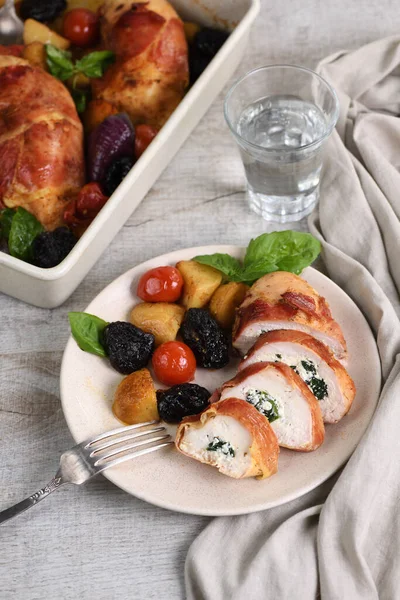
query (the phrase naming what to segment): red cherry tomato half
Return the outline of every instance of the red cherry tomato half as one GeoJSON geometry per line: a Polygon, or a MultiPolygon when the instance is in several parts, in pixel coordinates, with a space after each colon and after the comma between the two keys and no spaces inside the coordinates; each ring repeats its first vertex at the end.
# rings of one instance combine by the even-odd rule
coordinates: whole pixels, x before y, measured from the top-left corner
{"type": "Polygon", "coordinates": [[[134,153],[136,160],[140,157],[147,148],[158,132],[158,129],[149,125],[141,124],[135,126],[135,138],[134,153]]]}
{"type": "Polygon", "coordinates": [[[183,280],[179,271],[175,267],[165,266],[152,269],[147,272],[140,278],[137,291],[137,296],[146,302],[176,302],[180,297],[182,292],[183,280]]]}
{"type": "Polygon", "coordinates": [[[76,215],[80,218],[94,218],[107,201],[108,197],[104,195],[99,184],[95,182],[91,182],[82,187],[76,201],[76,215]]]}
{"type": "Polygon", "coordinates": [[[152,358],[152,362],[155,375],[160,382],[170,386],[183,383],[190,381],[194,378],[196,367],[196,362],[195,357],[192,351],[184,342],[172,341],[160,345],[155,351],[152,358]]]}
{"type": "Polygon", "coordinates": [[[99,31],[99,20],[97,15],[88,9],[82,8],[75,8],[66,13],[63,23],[63,30],[64,36],[74,44],[80,47],[86,47],[94,45],[98,39],[99,31]]]}

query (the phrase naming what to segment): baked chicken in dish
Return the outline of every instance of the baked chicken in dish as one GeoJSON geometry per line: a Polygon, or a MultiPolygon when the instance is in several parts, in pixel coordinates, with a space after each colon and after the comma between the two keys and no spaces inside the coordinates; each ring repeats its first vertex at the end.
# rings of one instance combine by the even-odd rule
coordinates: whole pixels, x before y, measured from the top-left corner
{"type": "Polygon", "coordinates": [[[145,123],[159,128],[163,125],[182,99],[189,81],[188,56],[188,49],[182,22],[173,7],[165,0],[150,0],[146,2],[133,2],[129,0],[106,0],[100,9],[101,19],[101,32],[104,47],[115,53],[116,61],[107,71],[101,79],[93,80],[92,86],[94,99],[105,101],[120,111],[125,111],[134,123],[145,123]]]}
{"type": "Polygon", "coordinates": [[[346,343],[338,323],[333,319],[328,305],[325,299],[321,296],[302,278],[292,273],[283,271],[278,271],[263,276],[255,282],[248,292],[238,310],[233,330],[233,345],[243,356],[252,347],[262,333],[273,330],[287,329],[300,331],[310,334],[330,348],[338,359],[344,359],[346,355],[346,343]]]}
{"type": "Polygon", "coordinates": [[[276,436],[280,446],[299,451],[312,451],[318,448],[323,442],[325,433],[321,410],[318,402],[300,376],[284,363],[266,362],[261,362],[249,366],[241,371],[231,380],[225,383],[220,390],[213,395],[211,401],[216,400],[222,401],[229,397],[234,397],[253,405],[270,424],[276,436]]]}
{"type": "Polygon", "coordinates": [[[185,418],[178,427],[175,443],[178,450],[184,454],[201,462],[218,468],[220,472],[236,479],[250,477],[261,479],[267,478],[277,472],[279,449],[276,437],[268,421],[253,407],[247,403],[234,397],[229,397],[222,401],[215,403],[199,415],[185,418]]]}
{"type": "Polygon", "coordinates": [[[308,334],[294,330],[276,330],[262,334],[245,358],[240,363],[238,370],[242,370],[255,363],[268,361],[275,362],[282,362],[290,366],[305,382],[318,401],[322,412],[324,423],[337,423],[349,410],[355,397],[355,386],[352,379],[344,367],[324,344],[308,334]]]}
{"type": "Polygon", "coordinates": [[[70,94],[64,85],[41,68],[35,67],[25,60],[17,57],[0,55],[0,205],[10,208],[23,207],[37,218],[47,230],[52,230],[63,224],[63,213],[67,204],[77,195],[84,182],[83,128],[70,94]]]}

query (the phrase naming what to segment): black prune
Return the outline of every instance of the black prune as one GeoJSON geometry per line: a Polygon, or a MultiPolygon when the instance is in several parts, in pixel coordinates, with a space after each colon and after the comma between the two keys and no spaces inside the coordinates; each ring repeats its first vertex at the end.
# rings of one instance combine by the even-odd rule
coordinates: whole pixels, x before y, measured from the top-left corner
{"type": "Polygon", "coordinates": [[[133,158],[125,156],[115,160],[109,167],[102,183],[104,191],[107,196],[111,196],[112,194],[129,172],[133,166],[134,162],[133,158]]]}
{"type": "Polygon", "coordinates": [[[208,390],[196,384],[185,383],[176,385],[167,390],[157,390],[157,399],[158,411],[161,419],[169,423],[179,423],[184,417],[199,414],[209,405],[209,399],[211,395],[208,390]]]}
{"type": "Polygon", "coordinates": [[[102,342],[113,368],[119,372],[127,375],[146,366],[154,349],[155,337],[151,334],[143,331],[130,323],[118,321],[110,323],[104,330],[102,342]]]}
{"type": "Polygon", "coordinates": [[[223,331],[207,310],[198,308],[191,308],[186,313],[180,331],[183,340],[191,349],[195,355],[198,366],[216,369],[222,368],[228,364],[229,360],[229,346],[228,341],[223,331]]]}
{"type": "Polygon", "coordinates": [[[51,231],[45,231],[39,234],[33,241],[32,248],[33,257],[32,262],[37,266],[44,268],[51,268],[59,264],[69,253],[77,242],[77,239],[69,229],[65,227],[61,227],[51,231]]]}
{"type": "Polygon", "coordinates": [[[195,49],[199,50],[203,55],[213,58],[217,53],[225,42],[229,36],[228,32],[217,29],[211,28],[202,28],[196,35],[194,39],[193,45],[195,49]]]}
{"type": "Polygon", "coordinates": [[[190,84],[193,85],[211,61],[210,57],[205,55],[199,51],[194,48],[189,48],[189,66],[190,80],[190,84]]]}
{"type": "Polygon", "coordinates": [[[52,21],[66,9],[67,5],[67,0],[22,0],[20,8],[20,14],[22,19],[25,20],[29,18],[42,22],[47,22],[52,21]]]}

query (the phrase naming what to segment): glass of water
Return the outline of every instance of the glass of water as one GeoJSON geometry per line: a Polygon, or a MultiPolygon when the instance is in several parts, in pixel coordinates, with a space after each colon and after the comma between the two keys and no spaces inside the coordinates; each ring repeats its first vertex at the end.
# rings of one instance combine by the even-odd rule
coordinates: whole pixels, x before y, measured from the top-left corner
{"type": "Polygon", "coordinates": [[[280,222],[297,221],[310,213],[318,202],[324,145],[335,126],[339,113],[338,98],[333,88],[321,77],[309,69],[288,65],[275,65],[262,67],[249,72],[233,85],[227,95],[224,108],[226,120],[239,147],[247,178],[247,195],[250,208],[267,220],[280,222]]]}

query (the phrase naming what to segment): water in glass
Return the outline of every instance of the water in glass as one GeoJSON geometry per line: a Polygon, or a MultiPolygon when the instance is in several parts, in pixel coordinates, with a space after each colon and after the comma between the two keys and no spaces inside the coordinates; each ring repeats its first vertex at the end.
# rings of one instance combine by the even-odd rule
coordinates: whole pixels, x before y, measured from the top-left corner
{"type": "Polygon", "coordinates": [[[241,113],[237,123],[237,134],[255,146],[251,148],[241,147],[241,152],[246,172],[249,188],[249,202],[258,213],[262,211],[264,198],[267,197],[269,209],[274,211],[274,197],[282,210],[282,214],[291,214],[307,208],[307,203],[315,204],[322,163],[319,140],[323,137],[327,127],[326,119],[323,113],[314,103],[305,101],[295,95],[276,95],[262,98],[248,105],[241,113]]]}

